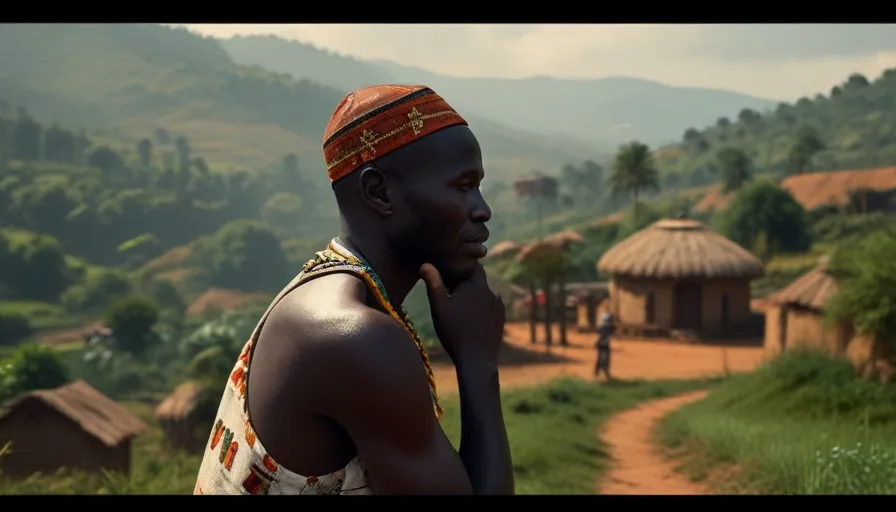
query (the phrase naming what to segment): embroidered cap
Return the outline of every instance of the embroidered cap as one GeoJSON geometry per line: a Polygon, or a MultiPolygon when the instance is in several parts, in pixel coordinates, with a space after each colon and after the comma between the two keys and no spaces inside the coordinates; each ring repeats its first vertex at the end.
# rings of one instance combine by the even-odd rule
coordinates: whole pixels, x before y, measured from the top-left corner
{"type": "Polygon", "coordinates": [[[362,165],[443,128],[455,125],[467,125],[466,121],[442,98],[427,86],[379,85],[358,90],[347,95],[336,108],[325,130],[323,146],[324,157],[331,183],[341,179],[362,165]]]}

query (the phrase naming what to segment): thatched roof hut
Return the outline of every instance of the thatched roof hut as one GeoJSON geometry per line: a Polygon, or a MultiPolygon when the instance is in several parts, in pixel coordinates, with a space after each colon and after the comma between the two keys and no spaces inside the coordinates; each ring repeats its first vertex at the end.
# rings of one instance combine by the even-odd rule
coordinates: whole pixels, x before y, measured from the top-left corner
{"type": "Polygon", "coordinates": [[[827,272],[828,262],[828,257],[822,257],[814,268],[785,287],[767,296],[764,300],[765,307],[777,305],[790,305],[812,310],[818,312],[822,312],[828,302],[837,290],[837,281],[827,272]]]}
{"type": "Polygon", "coordinates": [[[654,334],[666,336],[673,330],[688,331],[706,337],[744,337],[750,323],[750,280],[766,275],[764,267],[757,258],[734,242],[716,233],[700,222],[692,219],[663,219],[625,239],[606,252],[597,264],[598,271],[610,276],[610,308],[623,332],[634,334],[654,334]]]}
{"type": "Polygon", "coordinates": [[[886,374],[892,372],[892,367],[886,362],[887,356],[883,344],[869,336],[856,335],[849,324],[832,325],[825,321],[825,308],[838,289],[836,278],[829,274],[827,257],[822,257],[817,266],[788,285],[766,297],[763,307],[766,315],[765,352],[767,357],[773,357],[786,350],[801,349],[811,349],[822,350],[836,356],[845,356],[865,374],[877,373],[886,374]]]}
{"type": "Polygon", "coordinates": [[[533,261],[538,261],[562,255],[570,246],[583,240],[582,236],[575,232],[567,230],[562,232],[556,233],[530,243],[521,248],[517,254],[517,261],[525,263],[533,261]]]}
{"type": "Polygon", "coordinates": [[[213,396],[209,387],[194,381],[188,381],[180,384],[155,408],[154,415],[173,447],[189,451],[201,451],[207,438],[209,430],[214,420],[215,409],[217,404],[212,400],[213,396]]]}
{"type": "Polygon", "coordinates": [[[488,252],[487,258],[492,259],[496,259],[511,255],[519,251],[522,247],[522,245],[516,242],[509,240],[504,240],[494,245],[488,252]]]}
{"type": "Polygon", "coordinates": [[[598,262],[598,270],[606,275],[628,276],[655,279],[684,279],[757,278],[765,275],[764,266],[755,256],[734,242],[713,231],[699,221],[691,219],[663,219],[627,238],[607,251],[598,262]]]}
{"type": "Polygon", "coordinates": [[[108,470],[128,474],[131,464],[131,438],[150,429],[135,415],[81,379],[61,387],[31,391],[10,401],[0,415],[0,447],[11,441],[12,451],[0,459],[4,476],[29,476],[37,472],[52,473],[63,467],[88,471],[108,470]]]}

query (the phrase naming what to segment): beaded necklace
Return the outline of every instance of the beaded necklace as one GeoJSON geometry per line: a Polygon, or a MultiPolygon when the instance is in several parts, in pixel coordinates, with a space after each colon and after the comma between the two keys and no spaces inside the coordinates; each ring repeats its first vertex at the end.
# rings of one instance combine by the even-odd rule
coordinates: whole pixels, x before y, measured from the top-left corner
{"type": "Polygon", "coordinates": [[[402,327],[414,343],[421,357],[429,384],[436,418],[441,419],[443,413],[437,393],[435,379],[427,351],[410,317],[403,307],[396,308],[389,299],[387,292],[379,277],[368,263],[360,257],[353,254],[346,248],[333,239],[329,244],[327,249],[316,253],[315,258],[310,260],[305,264],[303,269],[306,274],[314,271],[338,266],[349,268],[355,273],[363,278],[365,282],[373,292],[378,302],[402,327]]]}

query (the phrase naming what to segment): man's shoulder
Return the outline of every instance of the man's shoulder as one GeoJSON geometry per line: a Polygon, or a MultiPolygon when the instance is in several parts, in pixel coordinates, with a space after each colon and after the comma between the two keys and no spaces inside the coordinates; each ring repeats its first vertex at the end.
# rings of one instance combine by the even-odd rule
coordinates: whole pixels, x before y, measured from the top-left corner
{"type": "MultiPolygon", "coordinates": [[[[347,274],[332,274],[309,281],[286,295],[272,308],[261,333],[263,338],[277,339],[274,344],[285,344],[299,350],[306,357],[325,356],[329,354],[348,356],[388,348],[390,341],[407,337],[400,325],[389,315],[366,304],[367,286],[357,278],[347,274]]],[[[345,364],[354,361],[357,357],[342,357],[345,364]]]]}

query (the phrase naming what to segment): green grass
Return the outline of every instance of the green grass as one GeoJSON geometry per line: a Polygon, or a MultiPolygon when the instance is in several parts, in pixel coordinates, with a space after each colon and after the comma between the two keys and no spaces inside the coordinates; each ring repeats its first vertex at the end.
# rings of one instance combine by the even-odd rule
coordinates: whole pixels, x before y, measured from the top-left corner
{"type": "Polygon", "coordinates": [[[0,300],[0,314],[20,314],[27,317],[33,329],[38,332],[47,330],[73,328],[81,325],[85,322],[83,318],[69,314],[61,305],[36,301],[0,300]]]}
{"type": "Polygon", "coordinates": [[[704,400],[684,407],[662,420],[658,435],[665,446],[690,449],[694,452],[681,468],[697,480],[716,469],[732,465],[738,468],[734,477],[718,489],[725,492],[776,494],[895,494],[896,488],[896,385],[858,379],[848,362],[813,353],[792,353],[766,365],[753,373],[733,377],[704,400]]]}
{"type": "MultiPolygon", "coordinates": [[[[660,398],[710,386],[717,380],[662,381],[648,382],[639,381],[598,384],[570,379],[563,379],[535,388],[504,392],[505,417],[512,450],[517,494],[592,494],[597,477],[606,469],[608,461],[605,447],[596,439],[596,428],[613,413],[630,408],[645,400],[660,398]]],[[[136,439],[133,448],[133,470],[129,478],[113,475],[94,475],[62,471],[53,475],[38,475],[23,481],[0,483],[0,494],[59,494],[63,493],[98,494],[191,494],[200,462],[200,456],[175,452],[168,447],[151,414],[152,406],[146,403],[129,402],[124,404],[153,428],[152,432],[136,439]]],[[[460,438],[460,413],[457,395],[445,397],[443,427],[456,447],[460,438]]]]}

